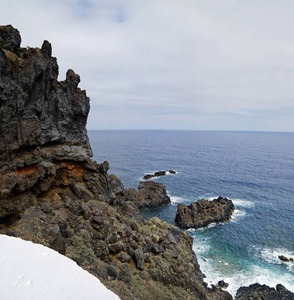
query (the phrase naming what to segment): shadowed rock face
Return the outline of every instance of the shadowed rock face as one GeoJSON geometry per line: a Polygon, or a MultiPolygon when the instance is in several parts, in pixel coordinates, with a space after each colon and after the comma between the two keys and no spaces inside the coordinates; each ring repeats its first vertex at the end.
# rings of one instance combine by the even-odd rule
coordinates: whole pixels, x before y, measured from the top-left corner
{"type": "Polygon", "coordinates": [[[153,181],[147,182],[139,182],[138,190],[132,189],[126,190],[126,200],[134,203],[139,209],[143,209],[156,208],[162,206],[167,205],[171,203],[170,197],[167,194],[165,185],[161,183],[157,183],[153,181]]]}
{"type": "Polygon", "coordinates": [[[20,48],[20,36],[18,31],[10,26],[2,26],[0,30],[0,43],[2,47],[0,51],[0,68],[1,72],[0,91],[1,95],[0,110],[0,166],[11,163],[20,150],[30,147],[41,147],[59,144],[67,146],[67,157],[73,158],[82,156],[86,158],[92,155],[85,127],[90,106],[89,101],[85,91],[81,91],[78,87],[80,80],[79,75],[75,74],[73,70],[68,70],[65,81],[57,81],[58,69],[56,58],[51,56],[51,44],[45,40],[41,48],[20,48]],[[75,148],[71,149],[74,144],[75,148]]]}
{"type": "Polygon", "coordinates": [[[141,216],[136,205],[126,201],[125,190],[120,180],[116,176],[107,174],[109,167],[108,161],[100,164],[90,159],[92,154],[85,127],[89,110],[89,98],[78,86],[80,77],[71,70],[67,71],[66,81],[57,81],[58,66],[55,58],[51,56],[51,44],[45,40],[41,48],[21,48],[19,31],[10,26],[0,26],[0,233],[16,236],[50,247],[76,261],[79,265],[99,278],[108,287],[124,299],[232,299],[228,293],[207,289],[195,255],[192,249],[192,238],[185,232],[156,218],[148,221],[141,216]]]}
{"type": "Polygon", "coordinates": [[[205,227],[212,223],[223,222],[229,220],[234,210],[234,206],[232,201],[226,198],[219,197],[219,198],[209,201],[204,199],[194,202],[187,206],[182,203],[178,204],[176,216],[175,221],[180,227],[185,228],[198,228],[205,227]]]}

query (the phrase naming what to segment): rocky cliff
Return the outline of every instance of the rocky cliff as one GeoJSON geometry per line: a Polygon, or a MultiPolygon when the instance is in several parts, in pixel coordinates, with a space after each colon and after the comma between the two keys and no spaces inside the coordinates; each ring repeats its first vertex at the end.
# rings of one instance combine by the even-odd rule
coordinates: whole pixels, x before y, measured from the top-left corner
{"type": "Polygon", "coordinates": [[[192,248],[192,238],[185,232],[156,218],[148,221],[141,216],[136,205],[126,200],[124,187],[117,177],[107,173],[109,166],[107,162],[99,164],[90,159],[92,153],[85,128],[89,109],[89,97],[78,86],[80,79],[72,70],[68,70],[65,81],[58,81],[58,67],[56,58],[52,57],[51,44],[45,40],[41,48],[20,48],[21,38],[19,32],[11,26],[0,26],[0,33],[0,233],[15,236],[48,246],[76,261],[79,265],[93,274],[123,299],[232,299],[229,294],[219,289],[209,290],[203,282],[203,277],[192,248]]]}

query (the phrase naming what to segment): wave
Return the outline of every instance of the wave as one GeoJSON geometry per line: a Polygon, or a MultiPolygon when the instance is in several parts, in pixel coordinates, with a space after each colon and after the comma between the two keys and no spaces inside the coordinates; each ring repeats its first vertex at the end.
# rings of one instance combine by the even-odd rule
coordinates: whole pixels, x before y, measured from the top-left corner
{"type": "Polygon", "coordinates": [[[252,256],[267,263],[267,264],[282,265],[289,271],[294,274],[294,262],[286,262],[286,263],[279,259],[279,256],[283,255],[289,258],[290,257],[294,258],[294,252],[289,250],[285,248],[271,248],[267,247],[263,248],[255,246],[251,246],[248,251],[252,256]]]}
{"type": "Polygon", "coordinates": [[[240,220],[242,218],[247,214],[246,211],[242,210],[235,209],[233,215],[231,217],[230,221],[232,222],[236,222],[240,220]]]}
{"type": "Polygon", "coordinates": [[[176,205],[179,203],[182,203],[184,200],[184,198],[176,196],[170,196],[169,194],[169,196],[171,200],[171,204],[176,205]]]}
{"type": "Polygon", "coordinates": [[[242,286],[248,286],[255,283],[264,284],[274,288],[277,284],[283,284],[288,290],[293,291],[294,281],[293,274],[289,273],[284,273],[278,272],[267,267],[252,264],[248,264],[245,268],[239,265],[235,265],[223,258],[219,259],[218,257],[210,256],[209,253],[210,246],[207,244],[195,244],[194,242],[193,249],[197,256],[201,271],[205,274],[206,278],[204,280],[208,285],[217,284],[219,280],[223,280],[230,285],[226,289],[234,298],[238,289],[242,286]]]}
{"type": "Polygon", "coordinates": [[[238,206],[241,207],[250,208],[254,206],[254,202],[242,199],[230,199],[232,200],[234,205],[238,207],[238,206]]]}

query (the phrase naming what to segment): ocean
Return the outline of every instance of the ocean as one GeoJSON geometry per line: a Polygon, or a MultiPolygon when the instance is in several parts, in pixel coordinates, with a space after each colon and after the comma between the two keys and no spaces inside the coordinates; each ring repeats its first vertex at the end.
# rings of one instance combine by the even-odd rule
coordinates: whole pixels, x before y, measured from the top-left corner
{"type": "Polygon", "coordinates": [[[100,163],[106,160],[110,163],[109,174],[114,173],[119,177],[126,188],[137,188],[140,181],[145,174],[161,170],[173,169],[178,173],[154,179],[166,185],[172,204],[161,208],[141,212],[148,218],[155,216],[173,224],[178,203],[188,204],[199,199],[213,199],[219,196],[231,198],[235,206],[235,211],[230,221],[220,224],[214,224],[205,229],[187,230],[193,238],[193,247],[202,271],[206,276],[205,281],[210,285],[222,280],[230,284],[227,289],[234,296],[239,286],[247,286],[255,282],[273,287],[279,282],[294,293],[294,262],[284,263],[277,257],[282,254],[294,258],[294,133],[233,132],[191,131],[88,131],[95,160],[100,163]]]}

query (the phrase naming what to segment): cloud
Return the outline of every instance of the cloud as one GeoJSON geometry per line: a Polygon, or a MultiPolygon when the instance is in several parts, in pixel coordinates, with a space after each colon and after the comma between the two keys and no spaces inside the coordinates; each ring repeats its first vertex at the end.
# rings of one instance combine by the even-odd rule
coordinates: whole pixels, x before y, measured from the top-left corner
{"type": "Polygon", "coordinates": [[[293,81],[294,61],[293,14],[294,4],[290,1],[266,1],[202,0],[198,1],[186,0],[141,1],[89,0],[53,0],[49,1],[39,0],[1,0],[0,5],[0,18],[3,24],[11,24],[21,31],[24,46],[40,46],[45,38],[53,45],[53,53],[58,59],[60,67],[60,79],[64,79],[67,68],[72,68],[82,77],[81,88],[86,89],[91,99],[92,108],[87,126],[92,129],[140,129],[197,129],[280,130],[293,131],[294,120],[293,81]],[[276,112],[274,117],[268,112],[276,112]]]}

